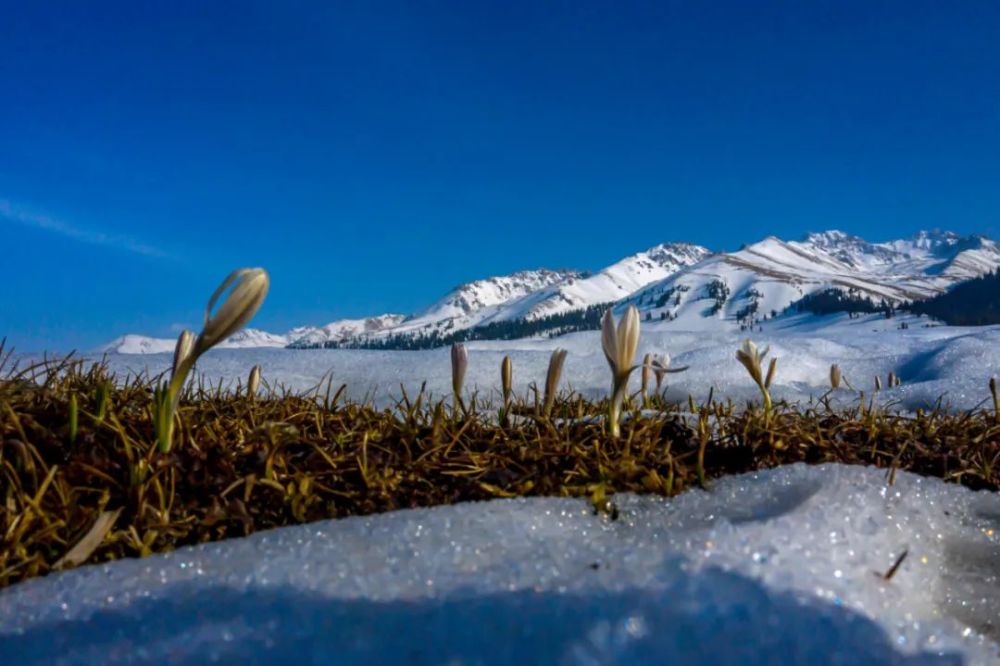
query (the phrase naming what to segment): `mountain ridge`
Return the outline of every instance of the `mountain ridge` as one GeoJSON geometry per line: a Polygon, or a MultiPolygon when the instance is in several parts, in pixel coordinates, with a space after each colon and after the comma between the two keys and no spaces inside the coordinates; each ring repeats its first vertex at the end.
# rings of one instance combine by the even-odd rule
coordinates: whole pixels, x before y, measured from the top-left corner
{"type": "Polygon", "coordinates": [[[952,286],[994,270],[1000,263],[1000,247],[993,241],[981,236],[962,237],[948,232],[920,232],[907,239],[875,243],[835,230],[809,235],[800,241],[787,241],[771,236],[732,253],[720,253],[633,294],[627,301],[635,303],[652,318],[662,318],[702,328],[706,319],[726,321],[739,325],[751,325],[762,317],[782,312],[807,295],[831,288],[853,293],[893,306],[928,298],[946,291],[952,286]]]}
{"type": "MultiPolygon", "coordinates": [[[[405,339],[418,347],[472,338],[472,330],[503,330],[507,336],[523,322],[525,334],[539,334],[545,322],[553,321],[551,333],[564,332],[577,311],[591,319],[588,309],[605,304],[637,304],[644,318],[671,321],[697,328],[716,325],[745,326],[785,310],[804,297],[831,288],[896,305],[937,295],[960,283],[1000,268],[1000,246],[984,236],[962,236],[945,230],[920,231],[907,238],[874,243],[836,229],[806,234],[798,241],[785,241],[772,235],[733,252],[715,252],[689,243],[662,243],[622,259],[594,273],[572,270],[533,269],[480,279],[458,285],[437,301],[409,316],[397,314],[334,321],[322,326],[299,326],[281,335],[247,328],[220,345],[224,347],[294,347],[383,346],[405,339]]],[[[173,350],[173,341],[128,334],[99,349],[124,353],[155,353],[173,350]]]]}

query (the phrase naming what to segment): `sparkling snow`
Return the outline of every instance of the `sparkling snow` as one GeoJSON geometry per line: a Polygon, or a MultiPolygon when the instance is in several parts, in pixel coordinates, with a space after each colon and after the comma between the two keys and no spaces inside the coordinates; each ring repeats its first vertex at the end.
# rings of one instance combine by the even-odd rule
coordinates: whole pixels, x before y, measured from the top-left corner
{"type": "Polygon", "coordinates": [[[882,472],[873,468],[795,465],[776,470],[722,479],[709,492],[692,491],[673,499],[618,495],[619,520],[594,515],[585,501],[568,499],[502,500],[331,521],[264,532],[251,537],[179,550],[171,554],[84,568],[31,581],[0,591],[0,651],[4,664],[141,663],[531,664],[622,664],[655,663],[740,664],[994,663],[1000,661],[1000,497],[901,472],[889,487],[882,472]],[[906,549],[909,553],[891,581],[880,577],[906,549]]]}

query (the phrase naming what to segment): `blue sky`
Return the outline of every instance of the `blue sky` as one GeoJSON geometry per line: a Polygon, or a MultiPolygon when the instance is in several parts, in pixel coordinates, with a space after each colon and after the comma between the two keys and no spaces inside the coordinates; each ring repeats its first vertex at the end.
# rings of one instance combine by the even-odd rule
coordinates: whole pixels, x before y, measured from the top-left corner
{"type": "Polygon", "coordinates": [[[272,292],[253,325],[278,332],[295,325],[422,307],[461,281],[538,266],[595,269],[661,241],[691,241],[726,250],[771,234],[792,238],[833,227],[881,241],[931,227],[996,235],[1000,203],[1000,3],[880,2],[506,2],[340,2],[0,3],[0,277],[0,333],[21,350],[89,349],[124,331],[171,337],[180,325],[197,326],[205,299],[232,267],[261,265],[272,274],[272,292]]]}

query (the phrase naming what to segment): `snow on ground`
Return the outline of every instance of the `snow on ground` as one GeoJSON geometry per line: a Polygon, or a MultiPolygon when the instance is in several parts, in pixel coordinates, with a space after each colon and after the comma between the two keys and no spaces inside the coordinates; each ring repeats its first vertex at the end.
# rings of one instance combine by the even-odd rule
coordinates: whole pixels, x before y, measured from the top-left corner
{"type": "MultiPolygon", "coordinates": [[[[689,393],[702,401],[713,387],[716,397],[738,400],[758,399],[757,389],[734,357],[737,346],[748,335],[780,359],[773,392],[775,397],[804,402],[822,395],[829,387],[829,367],[838,362],[847,381],[870,397],[876,374],[885,379],[891,370],[900,375],[904,386],[882,392],[879,399],[909,410],[931,406],[941,397],[953,409],[969,409],[989,399],[988,379],[1000,369],[1000,326],[969,328],[939,326],[926,328],[927,320],[911,317],[884,318],[873,316],[863,318],[795,316],[764,323],[763,332],[741,333],[712,327],[710,320],[703,329],[684,330],[669,322],[643,322],[639,358],[646,352],[671,354],[676,365],[691,367],[686,373],[668,375],[668,397],[685,400],[689,393]],[[897,329],[904,320],[910,328],[897,329]]],[[[426,380],[427,388],[440,397],[450,395],[451,378],[448,349],[410,352],[323,350],[253,349],[249,350],[212,350],[200,360],[197,371],[210,380],[244,381],[252,364],[261,363],[265,381],[278,382],[298,391],[312,388],[330,371],[335,386],[346,383],[348,396],[360,399],[373,394],[380,405],[389,405],[403,385],[412,396],[426,380]]],[[[500,362],[507,352],[513,357],[515,389],[523,394],[532,381],[543,385],[549,355],[557,346],[569,349],[562,384],[593,398],[607,395],[611,379],[596,331],[571,334],[553,339],[472,342],[466,386],[486,397],[498,395],[500,362]]],[[[171,355],[111,355],[107,359],[115,372],[161,372],[170,367],[171,355]]],[[[858,394],[842,388],[835,397],[845,403],[856,399],[858,394]]],[[[633,376],[631,388],[638,391],[638,374],[633,376]]]]}
{"type": "Polygon", "coordinates": [[[558,498],[501,500],[330,521],[263,532],[248,538],[181,549],[171,554],[84,568],[31,581],[0,591],[0,651],[4,664],[147,663],[514,664],[875,664],[1000,663],[1000,497],[901,472],[890,487],[875,468],[796,465],[718,481],[709,492],[695,490],[672,499],[618,495],[619,520],[594,515],[586,501],[558,498]],[[905,550],[908,554],[891,581],[880,577],[905,550]]]}

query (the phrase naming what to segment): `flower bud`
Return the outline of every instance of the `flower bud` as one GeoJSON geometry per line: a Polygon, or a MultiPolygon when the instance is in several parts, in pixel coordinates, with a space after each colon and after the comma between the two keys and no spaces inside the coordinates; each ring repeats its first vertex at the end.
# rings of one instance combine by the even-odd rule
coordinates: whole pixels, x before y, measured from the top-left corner
{"type": "Polygon", "coordinates": [[[194,347],[195,337],[189,330],[183,330],[179,336],[175,348],[172,369],[172,376],[178,376],[182,372],[186,372],[189,359],[193,360],[191,358],[194,347]]]}
{"type": "Polygon", "coordinates": [[[647,398],[649,385],[653,370],[652,366],[653,360],[652,354],[647,353],[644,357],[641,370],[641,390],[644,400],[647,398]]]}
{"type": "Polygon", "coordinates": [[[617,376],[630,373],[633,368],[634,357],[638,347],[640,328],[640,324],[638,311],[634,305],[629,305],[625,313],[620,320],[616,330],[613,316],[610,310],[606,311],[602,321],[602,348],[613,373],[617,376]]]}
{"type": "Polygon", "coordinates": [[[505,355],[501,364],[501,374],[503,398],[505,402],[509,401],[512,390],[512,362],[509,356],[505,355]]]}
{"type": "Polygon", "coordinates": [[[768,371],[766,376],[764,385],[766,389],[770,388],[774,378],[778,359],[773,356],[769,364],[768,371]]]}
{"type": "Polygon", "coordinates": [[[626,394],[629,376],[634,369],[633,364],[639,341],[640,323],[638,311],[634,305],[629,305],[616,328],[611,310],[606,311],[602,320],[602,348],[612,372],[612,396],[609,406],[609,423],[612,437],[617,438],[620,433],[620,408],[626,394]]]}
{"type": "Polygon", "coordinates": [[[228,338],[250,321],[265,299],[269,286],[269,276],[263,268],[247,268],[234,271],[220,285],[213,294],[206,308],[204,327],[196,342],[196,355],[200,354],[228,338]],[[230,285],[233,285],[229,295],[212,316],[212,310],[219,298],[230,285]]]}
{"type": "Polygon", "coordinates": [[[460,343],[452,344],[451,351],[452,375],[452,382],[454,395],[457,403],[461,403],[461,397],[468,364],[468,354],[464,345],[460,343]]]}
{"type": "Polygon", "coordinates": [[[551,412],[554,403],[563,366],[567,355],[567,351],[563,349],[557,349],[551,355],[547,373],[545,390],[544,407],[544,413],[547,417],[551,412]]]}
{"type": "Polygon", "coordinates": [[[247,385],[247,391],[248,397],[252,398],[255,397],[258,391],[261,379],[261,366],[259,365],[254,365],[249,374],[247,385]]]}

